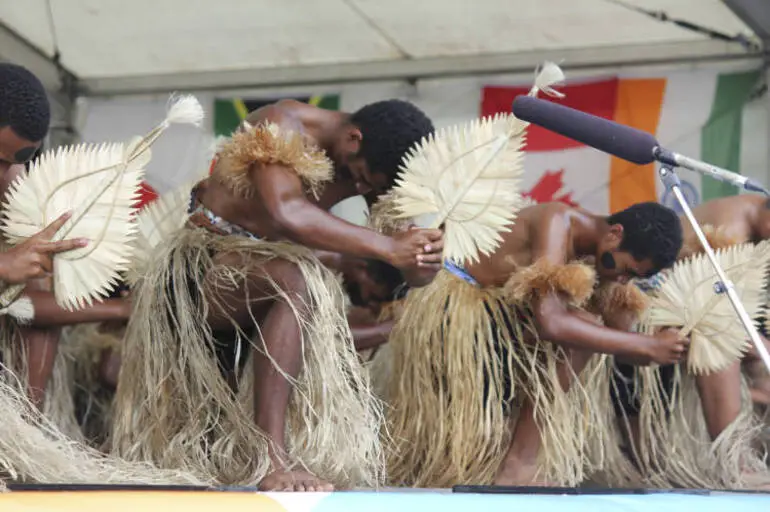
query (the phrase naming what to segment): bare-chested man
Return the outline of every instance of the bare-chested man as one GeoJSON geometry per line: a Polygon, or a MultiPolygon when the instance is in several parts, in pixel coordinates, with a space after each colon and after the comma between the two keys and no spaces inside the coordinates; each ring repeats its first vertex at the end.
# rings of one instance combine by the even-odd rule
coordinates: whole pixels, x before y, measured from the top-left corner
{"type": "MultiPolygon", "coordinates": [[[[742,361],[737,361],[722,370],[705,375],[694,376],[708,436],[714,443],[739,417],[743,411],[741,362],[752,380],[751,394],[754,401],[762,403],[768,399],[770,388],[766,371],[756,350],[753,346],[742,361]]],[[[693,213],[714,250],[741,243],[755,243],[770,238],[770,204],[766,197],[755,195],[739,195],[712,200],[693,208],[693,213]]],[[[638,383],[633,367],[619,362],[616,367],[616,376],[613,394],[617,413],[629,418],[633,438],[639,443],[638,425],[640,410],[638,383]]],[[[681,219],[684,236],[684,242],[678,260],[704,251],[688,220],[682,214],[681,219]]],[[[734,485],[741,480],[740,467],[717,462],[724,474],[714,471],[710,485],[734,485]]],[[[664,366],[659,369],[658,380],[669,400],[673,396],[682,397],[681,393],[671,394],[675,372],[675,366],[664,366]]],[[[696,480],[680,481],[676,479],[689,478],[685,472],[668,476],[672,485],[693,485],[704,483],[696,480]]],[[[608,322],[618,329],[630,329],[632,318],[608,318],[608,322]]],[[[694,446],[677,446],[679,453],[685,450],[695,451],[702,448],[694,446]]],[[[727,452],[737,453],[736,447],[724,446],[727,452]]],[[[692,472],[706,471],[712,468],[695,467],[692,472]]],[[[695,433],[678,439],[696,439],[695,433]]],[[[721,441],[723,445],[735,442],[728,439],[721,441]]],[[[746,450],[752,450],[751,443],[747,443],[746,450]]],[[[703,461],[691,465],[704,466],[703,461]]],[[[762,338],[766,346],[770,347],[766,339],[762,338]]]]}
{"type": "Polygon", "coordinates": [[[440,230],[413,230],[390,237],[350,224],[325,211],[349,196],[389,190],[405,152],[434,129],[430,120],[413,105],[395,99],[369,105],[353,114],[328,111],[287,99],[250,113],[246,124],[220,150],[210,178],[200,183],[192,193],[190,224],[158,251],[143,282],[133,292],[135,307],[126,336],[116,403],[113,448],[120,455],[188,469],[220,483],[257,483],[266,490],[318,490],[330,488],[327,480],[339,485],[376,485],[382,478],[379,454],[379,410],[357,359],[342,308],[342,292],[334,275],[320,263],[312,250],[324,250],[384,261],[402,270],[440,266],[442,243],[440,230]],[[221,371],[241,367],[248,357],[254,362],[245,366],[239,382],[226,382],[221,371]],[[253,416],[243,416],[246,409],[253,409],[253,416]]]}
{"type": "MultiPolygon", "coordinates": [[[[702,227],[709,226],[715,230],[712,235],[710,228],[706,228],[712,242],[719,244],[729,244],[751,242],[756,243],[770,238],[770,198],[754,194],[746,194],[721,198],[708,201],[693,208],[693,213],[696,219],[702,227]]],[[[689,222],[682,215],[682,220],[685,242],[683,249],[683,256],[693,252],[703,252],[689,222]]]]}
{"type": "MultiPolygon", "coordinates": [[[[40,408],[43,404],[44,392],[51,374],[57,350],[60,326],[79,323],[121,319],[128,319],[131,304],[126,300],[107,300],[74,312],[65,310],[58,306],[51,291],[48,277],[52,271],[52,254],[86,246],[88,240],[75,240],[60,242],[47,242],[65,222],[61,218],[38,235],[20,245],[10,249],[2,255],[9,262],[0,266],[16,273],[18,268],[36,269],[33,273],[19,274],[18,279],[3,279],[6,283],[29,282],[24,294],[32,300],[34,308],[34,318],[29,325],[19,327],[15,323],[4,331],[9,339],[2,340],[2,350],[7,363],[20,350],[18,335],[26,352],[26,382],[30,399],[40,408]]],[[[35,155],[48,131],[50,116],[48,99],[42,84],[32,73],[22,67],[10,64],[0,64],[0,198],[4,197],[13,181],[26,172],[24,164],[35,155]]]]}
{"type": "Polygon", "coordinates": [[[536,483],[576,485],[584,477],[585,441],[591,430],[601,431],[599,403],[591,397],[585,383],[575,378],[596,354],[614,354],[641,364],[678,362],[686,352],[687,342],[670,330],[651,337],[609,329],[589,320],[580,309],[593,293],[596,273],[610,281],[650,275],[672,265],[682,244],[681,222],[673,211],[655,203],[638,204],[607,218],[554,202],[521,209],[515,222],[494,254],[464,268],[448,264],[428,286],[409,291],[401,318],[391,334],[389,344],[397,374],[391,375],[388,395],[390,432],[397,445],[388,457],[390,484],[441,487],[462,484],[530,485],[536,483]],[[595,258],[595,266],[582,263],[585,258],[595,258]]]}

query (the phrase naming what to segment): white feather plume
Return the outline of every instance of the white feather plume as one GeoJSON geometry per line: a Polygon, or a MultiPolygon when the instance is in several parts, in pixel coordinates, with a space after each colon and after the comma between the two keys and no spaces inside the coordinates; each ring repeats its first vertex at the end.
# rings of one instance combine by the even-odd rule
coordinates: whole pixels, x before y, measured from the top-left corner
{"type": "Polygon", "coordinates": [[[205,113],[197,98],[191,95],[183,95],[181,96],[172,96],[169,101],[169,107],[167,113],[166,119],[163,123],[170,124],[190,124],[200,128],[205,117],[205,113]]]}
{"type": "MultiPolygon", "coordinates": [[[[642,323],[644,332],[651,332],[660,327],[680,327],[682,334],[689,334],[691,342],[687,359],[688,370],[695,374],[708,374],[722,369],[739,359],[752,345],[726,293],[716,294],[714,286],[719,279],[705,253],[698,255],[679,262],[666,273],[660,286],[652,295],[650,307],[642,323]]],[[[764,310],[766,289],[770,259],[770,240],[755,245],[751,244],[736,245],[716,251],[717,259],[733,285],[750,318],[757,319],[764,310]]]]}
{"type": "MultiPolygon", "coordinates": [[[[400,218],[414,219],[416,225],[423,227],[444,227],[444,258],[459,263],[478,261],[480,253],[488,256],[496,250],[502,240],[501,233],[508,231],[521,205],[519,187],[523,171],[523,147],[527,123],[510,114],[499,114],[491,117],[440,130],[414,147],[405,158],[393,194],[400,218]]],[[[529,95],[536,95],[538,91],[554,94],[551,86],[563,80],[565,76],[554,63],[545,63],[529,95]]]]}
{"type": "MultiPolygon", "coordinates": [[[[130,144],[84,144],[59,148],[45,153],[32,166],[28,174],[15,182],[11,187],[5,209],[3,231],[11,244],[17,244],[40,231],[65,212],[72,211],[73,215],[52,239],[85,238],[91,240],[87,247],[54,255],[54,292],[58,305],[69,310],[79,309],[108,294],[118,282],[120,273],[125,272],[130,264],[137,227],[133,219],[140,184],[151,157],[150,147],[171,123],[200,124],[204,110],[193,96],[183,96],[170,105],[167,118],[143,138],[136,137],[130,144]]],[[[10,287],[0,297],[0,305],[8,314],[13,314],[10,304],[17,300],[24,285],[10,287]]]]}

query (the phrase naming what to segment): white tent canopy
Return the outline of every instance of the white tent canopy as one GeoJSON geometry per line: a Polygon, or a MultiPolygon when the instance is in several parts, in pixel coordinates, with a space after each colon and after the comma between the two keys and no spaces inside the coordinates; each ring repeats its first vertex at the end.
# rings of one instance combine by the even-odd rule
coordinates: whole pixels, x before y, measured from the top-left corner
{"type": "MultiPolygon", "coordinates": [[[[466,74],[528,72],[545,59],[560,61],[567,68],[578,68],[756,57],[762,51],[707,36],[629,9],[629,5],[659,12],[730,35],[742,34],[759,42],[757,26],[749,27],[721,0],[623,0],[624,5],[611,0],[4,0],[0,2],[0,58],[29,66],[54,90],[60,89],[61,75],[50,61],[58,49],[61,66],[85,94],[104,95],[187,89],[192,90],[274,86],[295,84],[434,77],[466,74]]],[[[731,0],[731,4],[757,5],[764,0],[731,0]]]]}

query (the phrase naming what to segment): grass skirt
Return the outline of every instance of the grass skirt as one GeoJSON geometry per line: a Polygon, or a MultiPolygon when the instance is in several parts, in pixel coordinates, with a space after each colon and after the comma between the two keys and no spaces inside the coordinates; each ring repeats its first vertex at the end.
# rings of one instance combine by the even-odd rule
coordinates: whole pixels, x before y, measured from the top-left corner
{"type": "MultiPolygon", "coordinates": [[[[215,336],[205,320],[210,309],[221,305],[222,295],[238,291],[252,269],[277,258],[292,263],[300,270],[307,288],[307,304],[294,310],[303,333],[303,366],[294,384],[287,415],[286,440],[291,462],[341,487],[375,487],[382,482],[384,462],[380,446],[381,406],[372,394],[368,378],[357,357],[344,310],[344,296],[338,279],[315,258],[311,251],[295,244],[254,241],[244,237],[219,235],[200,228],[184,228],[152,255],[148,272],[134,291],[134,311],[124,339],[122,364],[113,416],[112,447],[115,453],[131,460],[148,460],[166,468],[182,469],[222,484],[257,485],[270,470],[267,438],[255,425],[252,410],[252,365],[239,377],[236,394],[221,375],[214,353],[215,336]],[[243,265],[231,266],[214,262],[215,254],[242,255],[243,265]],[[204,283],[218,283],[214,292],[203,294],[204,283]]],[[[253,350],[265,351],[256,319],[248,329],[242,329],[232,320],[235,344],[250,344],[253,350]]],[[[295,303],[274,283],[274,299],[295,303]]],[[[249,303],[255,301],[244,292],[243,300],[249,303]]]]}
{"type": "Polygon", "coordinates": [[[40,413],[16,387],[0,381],[0,413],[3,419],[0,423],[0,470],[3,478],[18,482],[53,484],[155,484],[204,485],[208,483],[182,471],[160,470],[149,464],[129,462],[105,455],[65,435],[40,413]]]}
{"type": "MultiPolygon", "coordinates": [[[[510,419],[517,415],[517,405],[525,397],[532,401],[543,440],[539,463],[540,475],[556,485],[577,485],[592,463],[586,455],[589,439],[602,435],[596,396],[608,393],[608,376],[603,357],[594,357],[566,393],[558,381],[557,364],[565,359],[563,351],[551,343],[539,341],[528,309],[509,305],[511,290],[478,288],[442,270],[430,285],[411,290],[405,301],[403,315],[392,332],[389,343],[374,358],[372,369],[375,378],[389,380],[378,384],[388,402],[387,423],[391,440],[388,451],[388,475],[390,484],[438,488],[461,484],[491,484],[511,442],[510,419]]],[[[546,275],[533,265],[525,281],[509,287],[521,291],[550,287],[547,281],[560,278],[556,272],[546,275]]],[[[561,274],[564,282],[574,277],[573,268],[561,274]]],[[[593,285],[592,275],[584,287],[590,292],[593,285]]]]}
{"type": "Polygon", "coordinates": [[[636,465],[617,449],[607,459],[607,470],[597,482],[611,486],[630,487],[643,486],[665,488],[699,488],[722,489],[749,488],[770,483],[770,477],[764,452],[757,444],[762,427],[761,420],[754,414],[745,380],[742,384],[742,402],[741,413],[713,442],[708,433],[695,378],[684,371],[682,366],[676,366],[670,393],[666,391],[659,367],[639,367],[635,369],[634,383],[636,395],[640,401],[639,425],[640,437],[639,446],[631,448],[629,444],[629,418],[622,416],[612,423],[614,427],[614,446],[626,445],[636,465]]]}
{"type": "Polygon", "coordinates": [[[63,347],[63,336],[54,331],[27,329],[17,323],[15,319],[6,316],[0,318],[0,352],[4,366],[2,381],[20,395],[28,396],[28,371],[30,362],[27,351],[27,344],[36,342],[33,336],[59,337],[55,345],[46,339],[49,349],[57,351],[51,376],[45,390],[45,398],[42,411],[47,420],[59,430],[73,440],[84,441],[75,413],[73,397],[73,369],[74,354],[63,347]]]}

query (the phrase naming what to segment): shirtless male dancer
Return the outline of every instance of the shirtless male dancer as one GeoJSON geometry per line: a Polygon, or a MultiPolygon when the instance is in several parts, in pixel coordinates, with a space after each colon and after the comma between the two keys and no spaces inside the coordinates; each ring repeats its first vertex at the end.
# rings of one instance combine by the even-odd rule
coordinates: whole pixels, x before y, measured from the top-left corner
{"type": "MultiPolygon", "coordinates": [[[[742,411],[741,388],[741,365],[746,370],[751,382],[750,392],[753,401],[759,403],[770,403],[770,379],[753,345],[741,362],[737,362],[718,372],[695,377],[707,431],[712,441],[716,441],[722,432],[738,418],[742,411]]],[[[746,194],[715,199],[693,208],[693,214],[704,231],[711,246],[715,250],[743,243],[757,243],[770,238],[770,202],[766,197],[752,194],[746,194]]],[[[617,412],[629,417],[631,433],[634,439],[638,439],[639,402],[634,398],[637,394],[633,367],[619,362],[616,366],[615,384],[618,390],[613,389],[613,398],[617,412]]],[[[681,216],[684,240],[678,259],[682,259],[704,251],[687,218],[681,216]]],[[[666,393],[673,383],[675,366],[662,366],[660,370],[661,383],[666,393]]],[[[633,318],[605,318],[612,327],[624,330],[632,328],[633,318]]],[[[766,346],[770,348],[767,339],[761,336],[766,346]]]]}
{"type": "MultiPolygon", "coordinates": [[[[65,221],[60,219],[34,237],[8,251],[2,256],[9,260],[5,267],[14,272],[16,267],[27,269],[29,273],[19,275],[16,281],[3,278],[6,283],[28,282],[24,295],[33,300],[34,318],[30,325],[20,326],[8,318],[4,320],[13,324],[5,333],[10,335],[14,332],[20,334],[28,362],[27,391],[32,402],[42,407],[45,389],[53,368],[61,326],[80,323],[122,319],[127,320],[130,312],[130,302],[119,299],[102,301],[77,311],[67,311],[58,306],[51,291],[49,278],[53,269],[51,259],[54,254],[87,245],[87,240],[48,242],[65,221]]],[[[48,131],[50,119],[49,103],[43,85],[31,72],[18,65],[0,63],[0,200],[4,197],[13,181],[26,172],[24,164],[35,155],[48,131]]],[[[18,350],[16,336],[0,341],[0,350],[18,350]]]]}
{"type": "MultiPolygon", "coordinates": [[[[404,101],[392,100],[371,104],[352,114],[325,110],[292,100],[282,100],[251,113],[242,127],[219,152],[211,176],[199,184],[193,192],[190,224],[162,250],[165,259],[153,262],[144,283],[133,291],[135,308],[128,327],[118,388],[113,448],[120,455],[186,467],[221,481],[256,482],[265,490],[329,490],[326,479],[353,485],[373,484],[378,470],[352,467],[358,465],[374,468],[377,464],[362,446],[311,446],[304,442],[287,449],[287,418],[293,387],[287,377],[314,379],[326,372],[343,372],[333,377],[345,399],[363,417],[372,405],[365,382],[361,381],[349,329],[337,301],[339,285],[312,252],[320,250],[385,261],[402,270],[439,268],[443,243],[440,230],[410,230],[391,237],[345,222],[326,211],[351,195],[386,192],[392,185],[402,159],[410,148],[434,130],[432,123],[419,109],[404,101]],[[247,433],[253,454],[236,460],[198,447],[202,437],[174,419],[186,414],[173,408],[202,411],[210,403],[216,431],[206,430],[214,445],[233,436],[221,423],[230,420],[246,431],[229,391],[200,390],[202,399],[181,400],[155,392],[160,385],[175,386],[166,376],[184,362],[169,354],[164,361],[153,359],[152,350],[176,351],[178,346],[222,346],[215,333],[229,333],[231,339],[243,339],[239,333],[253,332],[253,421],[267,439],[267,457],[260,457],[258,435],[247,433]],[[141,441],[158,438],[189,448],[190,453],[168,453],[166,442],[155,444],[141,441]],[[226,289],[212,276],[244,275],[235,288],[226,289]],[[309,471],[296,469],[287,460],[311,458],[318,464],[309,471]],[[324,365],[310,359],[321,355],[306,347],[314,344],[335,361],[324,365]],[[152,363],[160,368],[137,386],[134,377],[152,363]],[[201,319],[197,307],[209,312],[204,325],[188,323],[191,318],[201,319]],[[359,460],[342,471],[344,453],[359,460]],[[311,474],[332,471],[325,466],[337,466],[327,479],[311,474]],[[154,420],[159,413],[170,420],[163,426],[154,420]],[[333,321],[332,330],[322,328],[321,323],[333,321]]],[[[314,402],[303,428],[313,429],[312,421],[342,422],[317,428],[319,435],[344,437],[346,427],[357,444],[371,438],[371,450],[379,450],[372,422],[362,417],[340,418],[319,409],[330,405],[314,402]]],[[[205,378],[180,374],[180,386],[190,389],[205,378]]],[[[309,382],[307,386],[323,386],[323,382],[309,382]]]]}
{"type": "MultiPolygon", "coordinates": [[[[342,274],[344,287],[350,299],[351,305],[347,316],[354,342],[355,350],[360,351],[374,349],[387,342],[394,323],[392,318],[380,320],[380,314],[385,306],[393,301],[398,290],[406,283],[398,269],[378,260],[369,260],[348,257],[338,254],[326,253],[318,256],[324,264],[342,274]]],[[[105,349],[100,362],[98,377],[103,384],[114,390],[117,385],[121,357],[112,349],[105,349]]],[[[123,327],[117,324],[116,328],[123,327]]]]}
{"type": "MultiPolygon", "coordinates": [[[[723,248],[730,245],[749,242],[756,243],[770,239],[770,201],[767,197],[755,194],[742,194],[712,200],[693,208],[693,214],[700,225],[706,229],[706,235],[714,249],[723,248]]],[[[755,402],[770,405],[770,377],[753,345],[742,361],[744,368],[752,381],[751,394],[755,402]]],[[[681,219],[684,233],[684,245],[679,257],[682,258],[695,253],[699,253],[703,250],[689,222],[682,215],[681,219]]],[[[763,336],[764,345],[770,350],[770,342],[763,336]]],[[[764,331],[763,325],[759,330],[764,331]]]]}
{"type": "Polygon", "coordinates": [[[570,387],[584,385],[576,378],[594,354],[615,354],[642,364],[678,362],[685,354],[688,342],[669,329],[650,337],[599,326],[580,310],[593,292],[596,274],[607,280],[621,280],[653,274],[672,265],[681,246],[682,230],[675,212],[656,203],[638,204],[609,217],[600,216],[559,203],[547,203],[523,208],[495,253],[463,268],[448,264],[427,287],[412,289],[406,297],[403,314],[390,336],[389,344],[397,374],[391,375],[388,395],[390,432],[394,440],[404,440],[389,457],[390,484],[435,487],[459,484],[531,485],[536,482],[576,486],[583,477],[585,451],[580,419],[597,404],[580,393],[565,395],[570,387]],[[588,258],[596,258],[593,266],[582,262],[588,258]]]}

